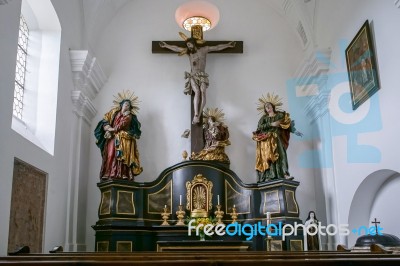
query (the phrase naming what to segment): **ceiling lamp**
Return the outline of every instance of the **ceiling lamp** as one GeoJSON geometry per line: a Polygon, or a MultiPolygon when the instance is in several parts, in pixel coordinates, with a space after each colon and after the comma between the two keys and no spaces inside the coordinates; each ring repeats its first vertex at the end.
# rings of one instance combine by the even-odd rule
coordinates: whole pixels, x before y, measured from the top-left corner
{"type": "Polygon", "coordinates": [[[191,31],[191,28],[196,25],[200,25],[201,26],[203,31],[206,31],[210,29],[211,27],[211,21],[204,17],[191,17],[184,20],[183,25],[183,26],[186,30],[191,31]]]}
{"type": "Polygon", "coordinates": [[[211,29],[215,27],[218,23],[219,19],[219,11],[217,7],[209,2],[203,1],[197,0],[199,1],[192,1],[185,3],[178,7],[175,13],[175,17],[176,21],[180,27],[192,32],[192,27],[198,25],[202,26],[202,31],[206,31],[211,29]]]}

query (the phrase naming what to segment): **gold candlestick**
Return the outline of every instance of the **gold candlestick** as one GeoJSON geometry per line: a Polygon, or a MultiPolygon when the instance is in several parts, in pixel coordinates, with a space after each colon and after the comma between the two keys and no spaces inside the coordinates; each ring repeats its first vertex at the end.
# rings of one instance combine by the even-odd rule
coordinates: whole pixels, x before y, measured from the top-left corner
{"type": "Polygon", "coordinates": [[[163,209],[163,213],[161,213],[161,215],[163,219],[163,223],[161,225],[163,226],[170,225],[167,220],[169,218],[170,214],[168,211],[167,206],[166,204],[165,207],[163,209]]]}
{"type": "Polygon", "coordinates": [[[223,218],[224,213],[225,212],[221,211],[221,207],[222,207],[219,203],[217,206],[216,204],[217,209],[214,213],[217,219],[217,224],[224,224],[221,219],[223,218]]]}
{"type": "Polygon", "coordinates": [[[178,205],[178,211],[176,211],[177,219],[178,217],[178,223],[177,221],[176,225],[185,225],[183,219],[185,215],[185,211],[183,209],[183,205],[178,205]]]}
{"type": "Polygon", "coordinates": [[[236,208],[234,204],[233,206],[232,211],[231,215],[230,213],[232,219],[232,223],[235,223],[237,218],[236,208]]]}

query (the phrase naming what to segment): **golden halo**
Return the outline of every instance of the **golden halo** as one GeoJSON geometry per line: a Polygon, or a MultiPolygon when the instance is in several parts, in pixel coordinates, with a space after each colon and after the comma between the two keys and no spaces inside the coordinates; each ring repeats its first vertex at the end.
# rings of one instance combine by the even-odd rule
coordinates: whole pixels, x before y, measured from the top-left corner
{"type": "Polygon", "coordinates": [[[135,95],[133,91],[132,93],[130,90],[125,91],[125,89],[123,92],[119,92],[116,97],[114,94],[114,98],[113,103],[115,107],[120,108],[120,103],[125,100],[129,100],[131,104],[132,110],[131,108],[131,113],[133,114],[137,114],[140,108],[138,107],[139,103],[138,96],[135,95]]]}
{"type": "Polygon", "coordinates": [[[281,106],[283,105],[282,100],[278,95],[267,93],[267,95],[266,96],[262,95],[258,100],[257,107],[257,111],[258,109],[259,113],[264,113],[265,111],[265,105],[266,103],[270,103],[274,105],[275,106],[275,110],[280,111],[281,111],[280,105],[281,106]]]}
{"type": "Polygon", "coordinates": [[[208,118],[210,117],[214,117],[216,122],[223,122],[225,119],[225,115],[222,111],[222,109],[214,108],[209,108],[207,107],[203,112],[203,124],[207,123],[208,118]]]}

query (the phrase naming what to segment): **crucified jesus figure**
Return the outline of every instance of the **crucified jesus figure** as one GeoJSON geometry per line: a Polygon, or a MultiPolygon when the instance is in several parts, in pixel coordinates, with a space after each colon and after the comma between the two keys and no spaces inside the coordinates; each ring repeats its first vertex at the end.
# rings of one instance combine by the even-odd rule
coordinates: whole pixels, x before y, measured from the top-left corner
{"type": "Polygon", "coordinates": [[[166,48],[179,53],[179,55],[187,54],[188,55],[191,67],[191,72],[185,72],[185,77],[186,81],[184,93],[191,95],[194,91],[194,98],[193,102],[194,110],[194,115],[192,124],[198,124],[200,121],[200,116],[202,113],[206,103],[206,91],[209,85],[208,75],[205,71],[206,63],[206,57],[209,52],[220,51],[228,48],[235,47],[236,42],[230,42],[213,46],[200,46],[205,41],[192,38],[184,38],[186,43],[186,47],[182,47],[168,44],[165,42],[160,42],[159,44],[161,48],[166,48]]]}

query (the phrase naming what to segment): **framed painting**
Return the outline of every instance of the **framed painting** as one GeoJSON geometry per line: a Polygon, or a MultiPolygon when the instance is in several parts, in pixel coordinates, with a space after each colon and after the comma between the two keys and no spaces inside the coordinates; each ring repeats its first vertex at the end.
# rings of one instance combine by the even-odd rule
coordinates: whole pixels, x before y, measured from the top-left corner
{"type": "Polygon", "coordinates": [[[346,60],[351,96],[353,110],[355,110],[363,103],[370,98],[373,94],[379,90],[379,82],[376,62],[374,45],[373,44],[368,19],[363,25],[349,45],[346,49],[346,60]]]}

